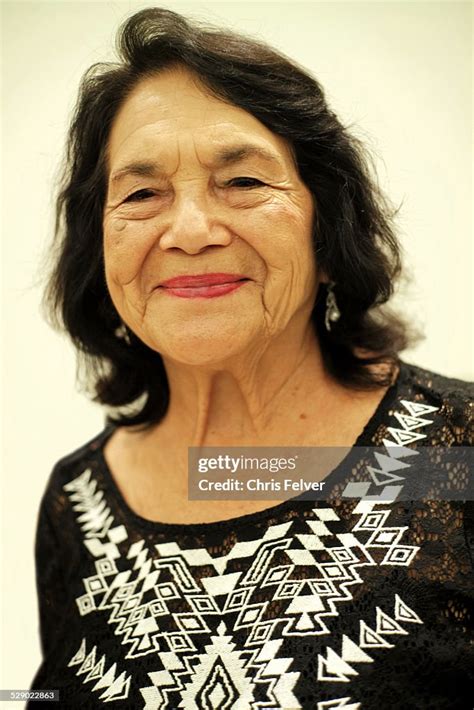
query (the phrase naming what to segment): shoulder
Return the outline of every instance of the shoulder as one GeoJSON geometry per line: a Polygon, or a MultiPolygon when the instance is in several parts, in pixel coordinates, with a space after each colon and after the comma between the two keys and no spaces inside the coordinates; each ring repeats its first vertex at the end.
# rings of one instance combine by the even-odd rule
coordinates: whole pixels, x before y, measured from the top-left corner
{"type": "Polygon", "coordinates": [[[472,400],[474,393],[474,383],[469,381],[448,376],[442,374],[402,360],[402,366],[405,371],[407,380],[411,382],[413,386],[424,389],[433,394],[456,395],[462,398],[465,397],[472,400]]]}
{"type": "Polygon", "coordinates": [[[438,443],[450,446],[472,446],[474,384],[469,381],[452,377],[409,363],[402,361],[400,374],[399,393],[400,400],[412,405],[412,414],[435,419],[438,443]]]}
{"type": "Polygon", "coordinates": [[[418,394],[423,396],[428,400],[436,401],[440,404],[449,402],[454,406],[464,406],[469,403],[472,403],[474,396],[474,384],[466,380],[450,377],[416,365],[402,361],[401,379],[403,380],[406,386],[412,390],[414,394],[418,394]]]}
{"type": "Polygon", "coordinates": [[[68,504],[66,493],[68,487],[81,476],[86,475],[90,464],[97,459],[104,441],[112,430],[112,426],[107,426],[97,434],[71,451],[65,454],[53,464],[51,471],[47,480],[40,504],[40,514],[47,513],[57,518],[68,504]]]}

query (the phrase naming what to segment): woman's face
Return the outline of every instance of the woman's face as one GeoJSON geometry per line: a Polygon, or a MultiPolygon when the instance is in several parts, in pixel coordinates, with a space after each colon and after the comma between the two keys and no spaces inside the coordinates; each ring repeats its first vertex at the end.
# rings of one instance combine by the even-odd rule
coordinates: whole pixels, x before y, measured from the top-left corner
{"type": "Polygon", "coordinates": [[[176,68],[140,82],[119,111],[112,126],[108,148],[108,188],[103,220],[105,273],[111,298],[122,319],[147,346],[180,363],[209,364],[268,343],[283,332],[295,316],[307,323],[316,293],[316,272],[312,247],[313,201],[310,193],[299,177],[288,144],[244,110],[212,97],[187,70],[176,68]],[[162,285],[171,278],[204,275],[201,281],[185,282],[180,289],[162,285]],[[209,285],[210,274],[226,274],[221,279],[232,286],[209,285]]]}

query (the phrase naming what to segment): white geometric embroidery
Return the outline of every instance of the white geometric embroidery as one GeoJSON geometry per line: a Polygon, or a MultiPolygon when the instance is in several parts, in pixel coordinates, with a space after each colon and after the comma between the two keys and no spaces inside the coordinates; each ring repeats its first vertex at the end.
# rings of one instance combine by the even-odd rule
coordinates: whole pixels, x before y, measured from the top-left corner
{"type": "Polygon", "coordinates": [[[324,701],[318,703],[318,710],[360,710],[361,706],[360,703],[347,704],[350,702],[350,697],[341,698],[332,700],[324,701]]]}
{"type": "Polygon", "coordinates": [[[360,632],[359,643],[362,648],[390,648],[394,646],[385,639],[379,633],[368,626],[362,619],[360,622],[360,632]]]}
{"type": "Polygon", "coordinates": [[[432,420],[423,418],[418,415],[436,411],[440,408],[424,405],[406,400],[400,401],[409,413],[408,415],[397,412],[393,413],[403,428],[387,427],[394,440],[383,438],[386,454],[374,453],[381,468],[367,467],[370,478],[376,486],[385,486],[380,496],[367,495],[370,488],[370,482],[351,482],[347,484],[342,495],[347,497],[360,498],[364,500],[375,500],[379,498],[381,502],[393,502],[399,495],[403,487],[402,485],[395,486],[386,484],[405,481],[406,476],[392,473],[409,468],[412,465],[400,460],[400,458],[419,455],[418,451],[409,448],[405,445],[424,438],[428,435],[413,431],[413,429],[431,424],[432,420]]]}
{"type": "Polygon", "coordinates": [[[64,485],[64,489],[68,492],[74,511],[83,513],[77,519],[86,538],[85,542],[86,546],[95,557],[105,556],[115,560],[121,556],[117,546],[127,538],[127,532],[123,525],[111,528],[114,519],[107,504],[103,490],[97,490],[97,482],[92,473],[91,469],[87,468],[83,473],[68,483],[64,485]],[[104,538],[106,542],[101,542],[99,538],[104,538]]]}
{"type": "Polygon", "coordinates": [[[417,623],[422,624],[422,621],[416,613],[404,603],[397,594],[395,597],[395,619],[399,621],[411,623],[417,623]]]}
{"type": "MultiPolygon", "coordinates": [[[[380,468],[367,467],[370,476],[375,485],[384,486],[384,500],[395,501],[403,486],[389,486],[386,484],[405,481],[405,476],[393,474],[393,471],[407,469],[410,465],[398,459],[405,457],[419,455],[418,451],[410,449],[405,445],[426,437],[426,435],[412,431],[433,422],[420,416],[437,411],[437,407],[404,400],[400,401],[409,414],[395,412],[395,416],[403,428],[387,427],[395,441],[384,438],[383,442],[388,455],[375,453],[380,468]]],[[[399,565],[406,566],[410,565],[419,548],[414,546],[403,546],[397,544],[406,528],[383,528],[391,510],[374,510],[374,507],[383,501],[376,501],[376,496],[367,496],[371,484],[352,482],[347,485],[342,495],[350,497],[362,497],[352,513],[362,515],[352,532],[373,530],[373,534],[366,544],[366,548],[389,547],[380,564],[399,565]]],[[[376,631],[370,628],[361,619],[359,646],[352,643],[351,650],[366,648],[394,647],[383,638],[382,633],[403,634],[407,633],[396,621],[423,623],[416,613],[412,610],[396,594],[395,601],[394,620],[376,607],[377,618],[376,631]]],[[[347,642],[344,656],[344,636],[341,663],[335,663],[337,655],[330,648],[326,659],[319,655],[319,668],[322,675],[321,680],[338,680],[347,683],[349,674],[346,662],[351,660],[347,654],[347,642]],[[331,663],[332,678],[328,677],[328,663],[331,663]]],[[[350,697],[318,702],[318,710],[329,708],[360,708],[360,703],[348,706],[350,697]]]]}
{"type": "MultiPolygon", "coordinates": [[[[330,634],[326,621],[339,614],[340,606],[352,600],[351,587],[362,583],[362,567],[384,565],[409,566],[419,548],[401,543],[406,528],[386,525],[392,510],[379,508],[381,502],[371,495],[359,501],[352,512],[356,521],[350,532],[340,533],[339,518],[332,507],[314,508],[304,521],[307,531],[293,532],[294,520],[267,528],[261,538],[237,542],[227,554],[214,558],[206,548],[182,549],[176,541],[154,545],[150,550],[143,538],[127,546],[128,533],[124,525],[113,526],[114,517],[90,467],[64,486],[84,535],[84,544],[94,559],[94,574],[84,579],[84,594],[75,599],[81,615],[101,612],[126,651],[125,659],[149,655],[156,659],[156,671],[147,672],[151,684],[140,689],[147,710],[175,707],[196,708],[301,708],[293,691],[301,673],[292,670],[293,659],[277,656],[286,637],[322,636],[330,634]],[[248,560],[243,571],[230,571],[232,561],[248,560]],[[209,566],[215,574],[195,575],[196,569],[209,566]],[[266,589],[266,601],[258,599],[260,590],[266,589]],[[256,690],[266,700],[256,700],[256,690]],[[244,641],[237,641],[243,632],[244,641]]],[[[372,662],[365,649],[393,647],[386,638],[408,633],[399,622],[423,623],[397,596],[393,617],[377,608],[375,630],[361,620],[359,643],[343,635],[340,655],[328,647],[325,656],[319,656],[318,679],[347,682],[358,673],[351,664],[372,662]]],[[[408,414],[396,418],[404,429],[392,429],[395,441],[383,440],[388,454],[377,455],[378,467],[369,469],[373,481],[381,485],[400,477],[392,472],[406,470],[410,465],[399,460],[418,453],[399,444],[403,433],[414,435],[413,430],[430,422],[417,416],[437,409],[402,400],[408,414]]],[[[113,684],[113,693],[109,690],[107,699],[116,699],[117,693],[128,692],[130,677],[113,679],[108,670],[106,682],[113,684]]],[[[330,708],[359,709],[348,697],[319,702],[318,709],[330,708]]],[[[85,646],[83,660],[71,659],[71,666],[85,661],[85,646]]]]}
{"type": "MultiPolygon", "coordinates": [[[[414,417],[419,417],[419,415],[426,414],[432,412],[438,411],[438,408],[433,406],[423,404],[402,399],[401,402],[410,414],[414,417]]],[[[432,423],[432,420],[426,420],[430,423],[432,423]]]]}
{"type": "MultiPolygon", "coordinates": [[[[418,616],[401,599],[399,595],[395,595],[395,600],[393,617],[383,611],[380,607],[376,607],[376,629],[370,628],[365,621],[360,620],[360,627],[358,644],[346,635],[342,635],[341,651],[339,655],[331,646],[326,646],[325,655],[318,653],[318,682],[349,683],[350,678],[360,673],[352,666],[357,663],[371,663],[374,659],[363,649],[384,649],[393,648],[394,644],[389,642],[384,636],[401,635],[407,635],[408,631],[397,622],[402,621],[410,623],[422,623],[418,616]]],[[[349,702],[351,698],[347,697],[328,701],[319,701],[318,710],[335,707],[359,707],[359,704],[348,706],[344,703],[349,702]],[[327,703],[341,703],[344,701],[343,705],[332,705],[327,703]]]]}
{"type": "Polygon", "coordinates": [[[117,664],[115,663],[104,673],[106,662],[105,654],[103,654],[100,660],[96,663],[96,656],[97,648],[95,645],[88,654],[86,648],[86,639],[83,638],[80,648],[70,661],[68,667],[80,665],[76,672],[77,677],[87,672],[86,676],[83,680],[83,684],[93,680],[97,681],[91,689],[92,691],[105,689],[99,698],[105,702],[111,702],[127,698],[130,690],[131,676],[124,671],[117,677],[115,677],[117,664]]]}

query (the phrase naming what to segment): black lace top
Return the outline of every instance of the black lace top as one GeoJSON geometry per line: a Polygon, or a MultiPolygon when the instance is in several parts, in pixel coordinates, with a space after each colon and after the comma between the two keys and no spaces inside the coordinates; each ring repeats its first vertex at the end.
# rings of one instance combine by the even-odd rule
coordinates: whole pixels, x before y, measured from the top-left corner
{"type": "MultiPolygon", "coordinates": [[[[40,505],[35,547],[42,661],[30,689],[59,689],[59,708],[88,708],[218,710],[334,709],[355,710],[471,710],[474,706],[473,585],[474,505],[458,495],[456,500],[397,500],[383,503],[368,499],[303,500],[291,499],[264,510],[223,521],[197,524],[170,524],[148,521],[129,509],[107,467],[102,447],[114,429],[109,425],[93,439],[55,464],[40,505]]],[[[400,373],[355,444],[386,447],[387,471],[396,469],[393,444],[415,451],[426,446],[470,447],[471,385],[402,362],[400,373]]],[[[448,476],[454,491],[462,491],[469,473],[460,464],[448,476]]],[[[365,480],[368,468],[348,468],[351,480],[365,480]]],[[[416,457],[412,452],[403,462],[412,466],[416,457]]],[[[346,460],[328,478],[343,471],[346,460]]]]}

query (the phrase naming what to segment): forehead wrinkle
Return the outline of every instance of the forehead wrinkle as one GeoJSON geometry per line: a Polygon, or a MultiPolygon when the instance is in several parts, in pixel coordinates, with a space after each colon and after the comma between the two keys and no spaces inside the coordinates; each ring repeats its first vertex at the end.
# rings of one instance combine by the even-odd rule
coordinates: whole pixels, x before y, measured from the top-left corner
{"type": "Polygon", "coordinates": [[[125,165],[112,173],[110,180],[113,183],[118,182],[126,176],[150,177],[154,177],[165,172],[164,168],[160,163],[153,161],[135,161],[125,165]]]}
{"type": "MultiPolygon", "coordinates": [[[[255,157],[282,169],[284,165],[279,157],[270,150],[252,143],[239,143],[234,145],[222,146],[216,150],[209,163],[210,168],[217,168],[240,163],[255,157]]],[[[167,175],[167,171],[163,163],[155,160],[139,160],[128,163],[114,171],[110,177],[110,182],[115,185],[124,178],[129,176],[154,178],[167,175]]],[[[208,163],[200,158],[195,136],[192,136],[193,151],[198,162],[204,167],[208,163]]],[[[181,148],[179,140],[177,143],[178,159],[176,170],[181,163],[181,148]]]]}

